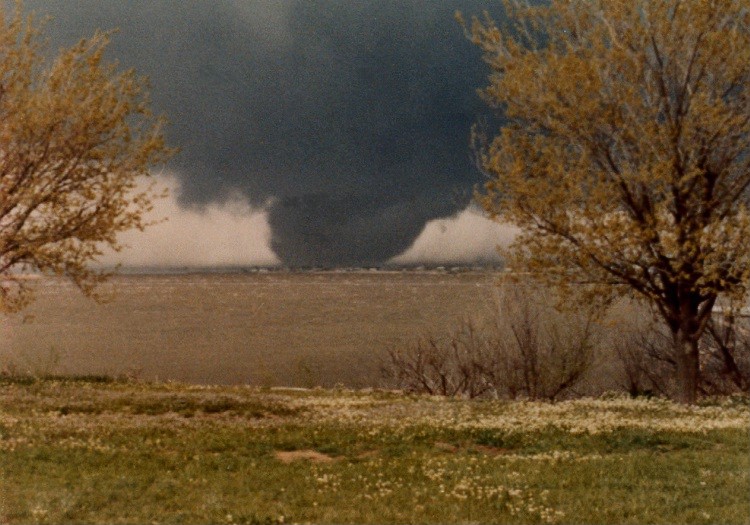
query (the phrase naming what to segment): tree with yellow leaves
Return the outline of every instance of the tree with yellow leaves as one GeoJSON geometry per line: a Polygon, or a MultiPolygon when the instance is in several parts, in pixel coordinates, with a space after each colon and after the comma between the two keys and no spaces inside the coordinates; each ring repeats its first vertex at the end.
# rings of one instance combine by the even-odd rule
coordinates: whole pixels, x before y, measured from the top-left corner
{"type": "Polygon", "coordinates": [[[109,36],[100,32],[59,53],[53,61],[46,61],[39,28],[31,17],[23,17],[19,4],[13,13],[6,13],[0,5],[0,310],[13,311],[22,308],[30,300],[28,282],[18,275],[26,270],[68,276],[84,293],[90,293],[106,275],[90,266],[104,247],[119,249],[116,234],[129,229],[145,227],[144,213],[150,209],[153,191],[136,191],[138,177],[148,176],[150,167],[165,160],[172,153],[165,145],[162,133],[163,119],[151,113],[143,79],[131,71],[121,72],[103,59],[109,36]]]}
{"type": "Polygon", "coordinates": [[[498,135],[481,143],[478,160],[489,178],[478,199],[491,216],[518,226],[521,233],[508,251],[509,264],[562,287],[586,289],[585,297],[628,295],[649,301],[672,332],[678,399],[689,404],[696,400],[700,375],[698,343],[719,297],[745,298],[750,272],[750,3],[745,0],[554,0],[540,7],[507,1],[508,26],[499,27],[491,18],[473,19],[466,33],[481,48],[492,73],[482,95],[507,121],[498,135]]]}

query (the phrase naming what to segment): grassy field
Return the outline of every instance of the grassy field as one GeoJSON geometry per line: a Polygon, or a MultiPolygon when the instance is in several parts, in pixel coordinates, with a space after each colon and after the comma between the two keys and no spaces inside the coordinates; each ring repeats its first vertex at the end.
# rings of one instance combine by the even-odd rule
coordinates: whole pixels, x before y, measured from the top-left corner
{"type": "Polygon", "coordinates": [[[750,523],[750,408],[746,400],[728,400],[687,408],[662,400],[592,399],[550,404],[519,402],[478,402],[407,396],[392,392],[329,390],[286,390],[87,380],[3,379],[0,388],[0,523],[243,523],[338,522],[375,523],[403,522],[606,523],[750,523]]]}

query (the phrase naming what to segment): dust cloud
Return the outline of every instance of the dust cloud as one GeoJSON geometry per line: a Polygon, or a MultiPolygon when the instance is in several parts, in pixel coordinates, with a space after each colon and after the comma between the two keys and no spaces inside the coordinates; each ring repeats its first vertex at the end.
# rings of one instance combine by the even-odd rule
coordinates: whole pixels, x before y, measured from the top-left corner
{"type": "Polygon", "coordinates": [[[117,238],[126,248],[116,253],[109,250],[98,261],[101,266],[113,266],[117,264],[127,267],[174,267],[179,266],[198,267],[221,266],[273,266],[279,264],[279,260],[270,247],[271,233],[266,208],[253,208],[241,195],[229,195],[221,201],[213,201],[205,207],[185,208],[178,203],[181,189],[179,179],[173,175],[161,175],[156,180],[157,193],[166,187],[168,196],[155,202],[154,209],[147,215],[147,220],[157,222],[142,232],[136,230],[123,233],[117,238]]]}
{"type": "MultiPolygon", "coordinates": [[[[156,201],[146,220],[157,222],[143,231],[127,231],[118,238],[125,247],[119,254],[108,250],[99,260],[100,265],[106,267],[119,264],[125,267],[205,267],[238,266],[277,266],[283,264],[272,248],[273,234],[269,219],[272,202],[263,207],[253,207],[241,194],[230,194],[220,201],[214,201],[203,207],[185,207],[180,202],[180,178],[170,174],[157,177],[157,192],[164,188],[168,189],[168,197],[156,201]]],[[[429,221],[409,248],[386,262],[395,265],[445,264],[495,264],[501,262],[497,246],[508,246],[517,232],[513,227],[495,222],[485,217],[473,203],[452,217],[429,221]]]]}
{"type": "Polygon", "coordinates": [[[452,217],[429,221],[425,226],[410,248],[390,260],[390,264],[420,264],[424,263],[449,264],[495,263],[501,262],[497,250],[497,246],[507,246],[513,239],[517,232],[512,226],[500,224],[485,217],[475,205],[471,205],[452,217]]]}

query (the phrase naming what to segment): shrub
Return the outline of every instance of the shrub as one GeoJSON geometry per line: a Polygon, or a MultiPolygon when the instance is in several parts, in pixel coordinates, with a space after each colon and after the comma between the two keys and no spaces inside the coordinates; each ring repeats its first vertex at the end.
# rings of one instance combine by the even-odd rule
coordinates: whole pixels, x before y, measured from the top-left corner
{"type": "Polygon", "coordinates": [[[410,391],[442,396],[525,398],[554,400],[572,394],[575,386],[580,383],[592,362],[594,344],[600,333],[594,310],[571,312],[555,309],[553,300],[539,288],[526,284],[506,284],[500,288],[492,315],[483,321],[465,320],[444,334],[424,336],[408,344],[389,348],[382,370],[385,378],[391,385],[410,391]]]}
{"type": "MultiPolygon", "coordinates": [[[[676,386],[674,380],[677,365],[674,355],[674,345],[669,331],[642,308],[633,305],[631,316],[628,320],[620,319],[615,325],[617,329],[611,338],[616,357],[619,363],[621,376],[620,384],[631,396],[655,394],[674,398],[676,386]]],[[[724,395],[750,392],[750,319],[740,315],[737,307],[718,308],[709,320],[704,334],[699,343],[700,361],[699,392],[703,395],[724,395]]]]}

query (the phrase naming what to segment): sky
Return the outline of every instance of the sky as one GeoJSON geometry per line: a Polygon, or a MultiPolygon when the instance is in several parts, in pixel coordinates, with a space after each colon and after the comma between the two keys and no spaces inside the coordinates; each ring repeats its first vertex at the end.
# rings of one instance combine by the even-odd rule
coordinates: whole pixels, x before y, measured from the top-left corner
{"type": "Polygon", "coordinates": [[[156,207],[170,219],[142,235],[128,234],[123,239],[133,247],[118,259],[127,264],[281,264],[291,266],[356,266],[400,262],[467,262],[496,260],[495,244],[508,240],[510,231],[483,218],[471,202],[472,188],[484,180],[473,162],[469,144],[470,128],[477,120],[492,116],[475,91],[485,83],[487,72],[478,49],[468,42],[453,16],[457,9],[470,16],[486,9],[498,16],[498,3],[487,0],[424,1],[290,0],[266,1],[123,0],[26,0],[24,8],[50,17],[45,26],[52,50],[70,44],[98,29],[117,29],[108,57],[149,77],[154,110],[169,117],[168,141],[181,151],[156,177],[172,190],[170,199],[156,207]]]}

